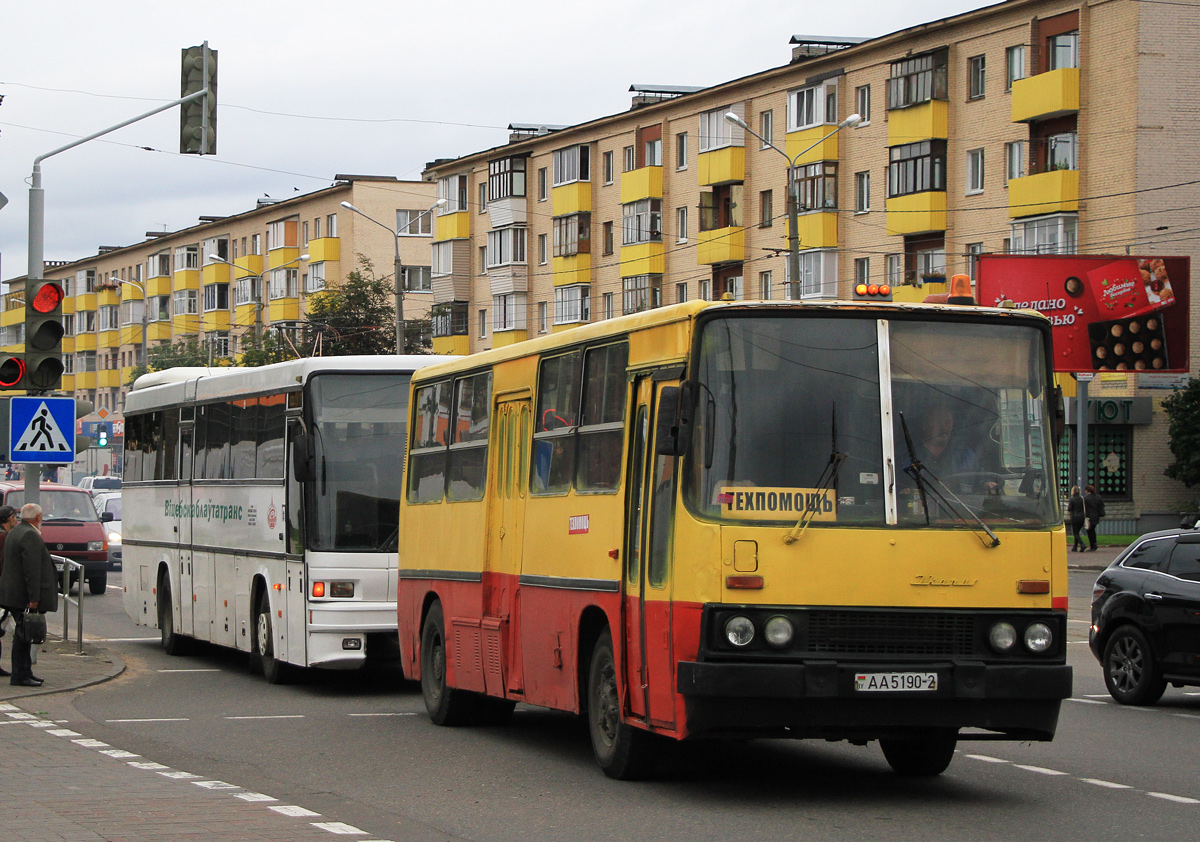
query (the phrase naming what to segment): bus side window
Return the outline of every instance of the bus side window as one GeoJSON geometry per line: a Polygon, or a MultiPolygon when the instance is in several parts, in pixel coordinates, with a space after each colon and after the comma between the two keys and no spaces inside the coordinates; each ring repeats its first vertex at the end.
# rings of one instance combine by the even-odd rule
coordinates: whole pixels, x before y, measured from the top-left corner
{"type": "Polygon", "coordinates": [[[162,411],[149,413],[143,417],[143,425],[141,433],[142,467],[142,479],[149,480],[160,478],[160,471],[158,464],[161,437],[162,411]]]}
{"type": "Polygon", "coordinates": [[[179,419],[179,412],[177,408],[165,410],[163,417],[162,447],[159,457],[159,472],[163,480],[174,480],[178,478],[177,446],[178,442],[179,419]]]}
{"type": "Polygon", "coordinates": [[[486,487],[486,469],[490,419],[491,391],[491,372],[455,380],[455,394],[454,437],[449,450],[448,475],[446,496],[448,500],[477,500],[482,498],[486,487]]]}
{"type": "MultiPolygon", "coordinates": [[[[304,549],[302,525],[302,488],[293,465],[287,474],[285,514],[287,526],[285,551],[294,554],[302,553],[304,549]]],[[[305,434],[302,425],[296,420],[287,426],[289,442],[305,434]]],[[[290,446],[285,452],[292,453],[290,446]]],[[[282,414],[282,404],[280,408],[282,414]]]]}
{"type": "Polygon", "coordinates": [[[282,479],[284,475],[284,447],[285,411],[283,394],[260,399],[259,416],[260,421],[257,432],[256,453],[256,477],[268,479],[282,479]]]}
{"type": "Polygon", "coordinates": [[[205,470],[208,416],[208,406],[198,406],[195,410],[195,419],[193,449],[193,468],[189,476],[194,479],[202,479],[205,475],[205,470]]]}
{"type": "Polygon", "coordinates": [[[627,381],[628,344],[624,342],[587,350],[585,359],[583,385],[583,408],[580,421],[575,479],[575,490],[596,491],[616,491],[620,478],[627,381]]]}
{"type": "Polygon", "coordinates": [[[532,457],[531,490],[534,494],[561,493],[569,491],[575,460],[575,428],[578,412],[582,357],[581,351],[570,353],[546,359],[541,362],[538,384],[537,413],[534,419],[535,427],[532,457]]]}
{"type": "Polygon", "coordinates": [[[449,436],[451,385],[448,380],[419,388],[416,393],[411,443],[409,448],[408,501],[414,503],[435,502],[443,499],[445,492],[447,449],[449,436]]]}
{"type": "Polygon", "coordinates": [[[141,438],[142,423],[145,416],[138,416],[126,417],[125,429],[123,478],[125,482],[135,482],[141,480],[142,463],[141,438]]]}

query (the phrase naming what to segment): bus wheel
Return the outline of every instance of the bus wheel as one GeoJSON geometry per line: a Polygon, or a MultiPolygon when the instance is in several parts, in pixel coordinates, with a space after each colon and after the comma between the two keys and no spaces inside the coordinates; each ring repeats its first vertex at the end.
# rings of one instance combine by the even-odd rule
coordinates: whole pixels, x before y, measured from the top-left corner
{"type": "Polygon", "coordinates": [[[164,575],[160,580],[157,590],[157,609],[161,643],[164,650],[168,655],[177,656],[187,654],[187,640],[173,629],[173,606],[169,579],[164,575]]]}
{"type": "Polygon", "coordinates": [[[105,593],[107,585],[107,571],[105,571],[91,574],[87,579],[89,591],[92,595],[101,595],[105,593]]]}
{"type": "Polygon", "coordinates": [[[622,721],[619,690],[611,633],[606,628],[597,643],[592,655],[589,673],[587,714],[590,736],[596,761],[607,776],[621,780],[634,780],[645,777],[653,770],[657,757],[657,748],[654,735],[633,727],[622,721]]]}
{"type": "Polygon", "coordinates": [[[261,666],[264,677],[271,684],[286,684],[290,676],[289,665],[273,657],[273,626],[268,593],[265,591],[261,594],[255,618],[255,653],[261,666]]]}
{"type": "Polygon", "coordinates": [[[431,607],[424,623],[421,636],[421,677],[420,681],[423,699],[431,720],[437,725],[452,726],[465,724],[472,719],[476,700],[470,693],[447,686],[446,667],[446,642],[443,613],[439,602],[435,602],[431,607]]]}
{"type": "Polygon", "coordinates": [[[924,733],[915,737],[880,739],[880,745],[886,759],[893,770],[899,774],[909,776],[933,776],[943,773],[951,762],[957,743],[957,732],[952,730],[924,733]]]}

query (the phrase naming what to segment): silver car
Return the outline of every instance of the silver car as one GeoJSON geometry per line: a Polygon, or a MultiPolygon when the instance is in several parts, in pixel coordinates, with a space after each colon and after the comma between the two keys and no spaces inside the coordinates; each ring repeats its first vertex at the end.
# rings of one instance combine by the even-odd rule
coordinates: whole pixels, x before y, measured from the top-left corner
{"type": "Polygon", "coordinates": [[[104,526],[108,543],[108,570],[122,569],[122,550],[121,491],[95,491],[93,497],[93,502],[104,526]],[[111,515],[111,520],[105,520],[107,515],[111,515]]]}

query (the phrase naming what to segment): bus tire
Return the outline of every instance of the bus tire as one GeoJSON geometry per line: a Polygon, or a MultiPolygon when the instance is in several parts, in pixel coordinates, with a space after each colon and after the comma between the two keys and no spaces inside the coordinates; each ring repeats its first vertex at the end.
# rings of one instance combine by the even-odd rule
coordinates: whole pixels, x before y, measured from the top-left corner
{"type": "Polygon", "coordinates": [[[291,676],[290,666],[274,657],[273,624],[268,593],[264,590],[261,595],[255,617],[254,653],[258,660],[264,677],[269,684],[287,684],[291,676]]]}
{"type": "Polygon", "coordinates": [[[912,737],[880,739],[880,745],[886,760],[896,773],[907,776],[935,776],[944,772],[952,760],[957,742],[957,732],[953,730],[939,730],[912,737]]]}
{"type": "Polygon", "coordinates": [[[107,570],[102,572],[92,573],[87,579],[89,591],[92,595],[101,595],[105,593],[107,585],[107,570]]]}
{"type": "Polygon", "coordinates": [[[653,771],[658,753],[655,735],[632,726],[622,720],[619,685],[610,629],[605,628],[595,646],[590,663],[588,686],[587,713],[589,729],[595,760],[608,777],[620,780],[637,780],[645,777],[653,771]]]}
{"type": "Polygon", "coordinates": [[[172,657],[187,654],[189,641],[173,629],[173,607],[171,591],[168,577],[164,574],[159,582],[157,590],[157,611],[161,644],[165,652],[172,657]]]}
{"type": "Polygon", "coordinates": [[[473,695],[447,685],[446,664],[446,639],[443,613],[440,602],[434,602],[430,608],[422,628],[421,641],[421,690],[426,709],[432,721],[437,725],[452,726],[466,724],[473,719],[477,701],[473,695]]]}

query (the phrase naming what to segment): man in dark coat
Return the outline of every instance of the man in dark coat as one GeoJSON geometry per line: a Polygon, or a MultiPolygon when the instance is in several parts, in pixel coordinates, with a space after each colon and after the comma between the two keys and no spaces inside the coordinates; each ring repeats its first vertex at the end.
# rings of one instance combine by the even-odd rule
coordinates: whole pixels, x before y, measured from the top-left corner
{"type": "Polygon", "coordinates": [[[24,635],[23,616],[27,613],[47,613],[56,611],[58,606],[55,567],[40,532],[43,516],[41,506],[28,502],[21,509],[21,523],[9,533],[5,541],[3,569],[0,573],[0,605],[10,610],[18,619],[12,646],[12,674],[9,683],[19,686],[33,687],[42,685],[42,680],[33,675],[30,642],[24,635]]]}
{"type": "Polygon", "coordinates": [[[1096,551],[1097,547],[1096,530],[1099,522],[1106,514],[1104,501],[1096,491],[1093,485],[1085,485],[1083,498],[1086,518],[1086,533],[1090,544],[1089,551],[1096,551]]]}

